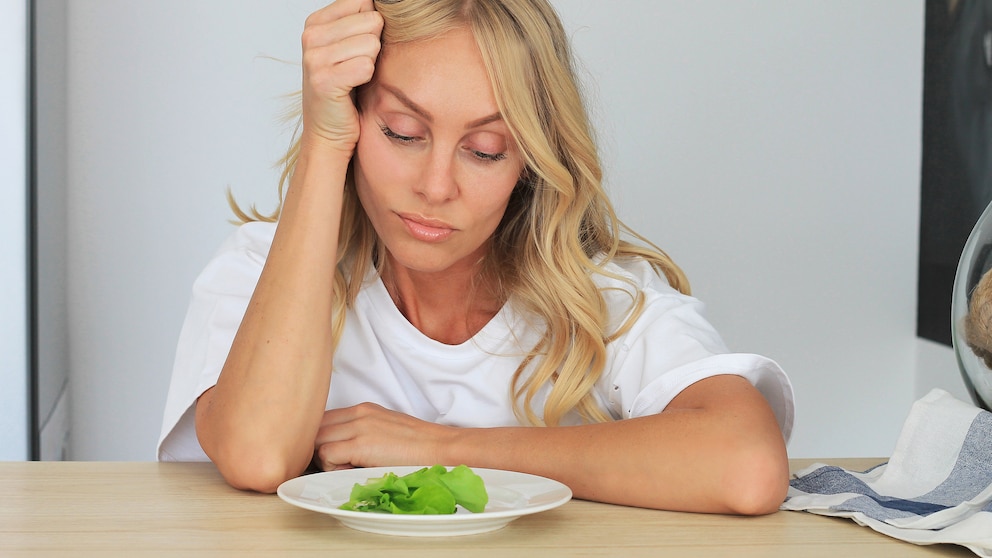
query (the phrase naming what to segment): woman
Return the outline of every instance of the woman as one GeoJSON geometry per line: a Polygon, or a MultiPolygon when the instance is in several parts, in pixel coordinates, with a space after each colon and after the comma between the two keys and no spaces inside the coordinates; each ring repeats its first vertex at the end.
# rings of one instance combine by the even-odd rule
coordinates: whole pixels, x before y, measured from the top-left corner
{"type": "Polygon", "coordinates": [[[792,389],[778,365],[757,355],[728,354],[718,335],[702,317],[681,270],[660,251],[619,240],[620,225],[602,189],[600,165],[574,78],[565,33],[547,0],[339,0],[309,16],[303,35],[302,114],[298,140],[286,158],[285,197],[276,216],[250,216],[197,281],[180,344],[159,451],[162,459],[211,459],[232,486],[269,493],[312,463],[323,469],[441,463],[516,470],[558,479],[580,498],[654,508],[748,514],[772,513],[786,496],[788,471],[785,443],[792,424],[792,389]]]}

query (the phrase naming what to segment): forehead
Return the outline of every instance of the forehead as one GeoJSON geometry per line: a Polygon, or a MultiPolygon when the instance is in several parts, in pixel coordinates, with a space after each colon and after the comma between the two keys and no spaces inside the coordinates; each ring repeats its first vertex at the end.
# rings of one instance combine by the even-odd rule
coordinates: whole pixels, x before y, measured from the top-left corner
{"type": "Polygon", "coordinates": [[[398,90],[415,102],[433,112],[471,112],[473,117],[490,114],[499,111],[492,85],[480,50],[470,29],[466,27],[453,30],[433,38],[409,42],[384,45],[377,63],[375,80],[398,90]]]}

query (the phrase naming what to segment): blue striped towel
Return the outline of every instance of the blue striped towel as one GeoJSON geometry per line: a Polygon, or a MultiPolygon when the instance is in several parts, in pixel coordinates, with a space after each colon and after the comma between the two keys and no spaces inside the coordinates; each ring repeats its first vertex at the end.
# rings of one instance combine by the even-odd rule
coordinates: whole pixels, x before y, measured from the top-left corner
{"type": "Polygon", "coordinates": [[[945,391],[935,389],[913,405],[889,462],[864,472],[849,471],[835,466],[816,464],[799,472],[791,482],[788,496],[781,509],[850,518],[881,533],[916,544],[950,543],[965,546],[980,556],[992,558],[992,413],[956,399],[945,391]]]}

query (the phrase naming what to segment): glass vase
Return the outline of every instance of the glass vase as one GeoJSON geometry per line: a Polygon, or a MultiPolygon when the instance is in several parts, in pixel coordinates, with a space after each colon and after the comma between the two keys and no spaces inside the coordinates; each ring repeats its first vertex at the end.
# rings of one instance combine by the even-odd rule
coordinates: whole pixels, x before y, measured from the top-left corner
{"type": "MultiPolygon", "coordinates": [[[[966,385],[975,403],[986,410],[992,409],[992,370],[989,365],[969,341],[968,332],[969,328],[966,324],[970,310],[978,310],[973,318],[983,312],[979,309],[969,309],[974,298],[977,305],[985,303],[984,293],[975,299],[974,295],[981,279],[992,267],[992,204],[990,204],[981,215],[964,246],[955,277],[952,294],[951,317],[952,341],[958,365],[966,385]]],[[[987,300],[987,316],[992,317],[992,297],[987,300]]],[[[986,324],[992,333],[992,322],[986,319],[986,324]]],[[[987,336],[979,334],[980,339],[987,336]]]]}

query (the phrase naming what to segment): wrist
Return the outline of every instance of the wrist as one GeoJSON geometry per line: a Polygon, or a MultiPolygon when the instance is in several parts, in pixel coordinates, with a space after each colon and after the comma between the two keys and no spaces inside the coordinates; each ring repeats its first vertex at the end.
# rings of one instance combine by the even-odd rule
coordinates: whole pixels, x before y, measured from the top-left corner
{"type": "Polygon", "coordinates": [[[434,458],[433,463],[455,466],[461,464],[469,465],[473,461],[470,454],[475,432],[481,429],[471,428],[466,428],[444,425],[436,425],[439,432],[435,435],[434,458]]]}
{"type": "Polygon", "coordinates": [[[515,452],[514,440],[520,435],[530,433],[526,428],[506,427],[469,427],[465,428],[444,426],[441,434],[436,438],[437,442],[436,452],[437,462],[453,466],[463,464],[471,467],[494,468],[512,468],[519,465],[515,452]]]}
{"type": "Polygon", "coordinates": [[[355,141],[340,139],[334,139],[304,130],[300,137],[300,158],[306,157],[311,158],[315,157],[324,158],[328,157],[343,160],[349,163],[353,156],[357,145],[355,141]]]}

